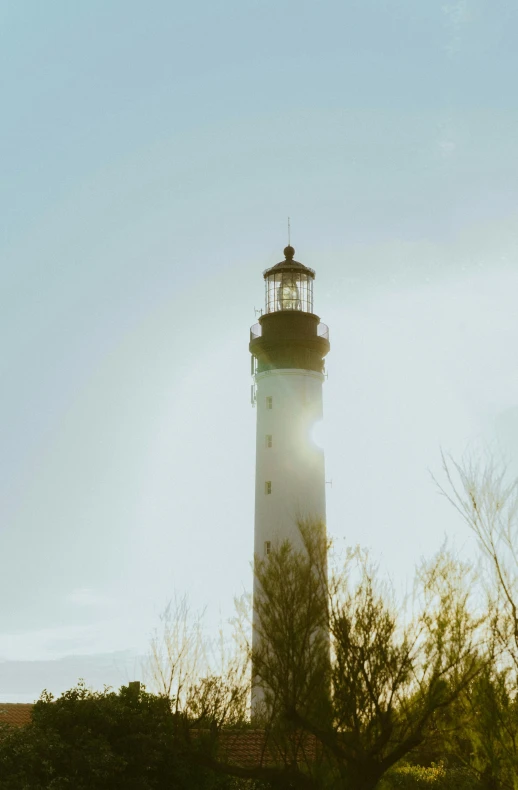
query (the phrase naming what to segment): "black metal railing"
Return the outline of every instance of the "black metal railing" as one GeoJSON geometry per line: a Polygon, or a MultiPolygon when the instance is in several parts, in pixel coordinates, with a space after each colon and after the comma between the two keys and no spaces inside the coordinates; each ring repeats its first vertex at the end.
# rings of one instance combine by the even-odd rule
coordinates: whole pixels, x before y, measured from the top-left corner
{"type": "Polygon", "coordinates": [[[317,336],[321,337],[327,340],[329,340],[329,328],[326,324],[322,323],[319,323],[317,327],[317,336]]]}
{"type": "MultiPolygon", "coordinates": [[[[250,329],[250,340],[252,341],[262,336],[262,327],[260,323],[255,323],[250,329]]],[[[323,323],[319,323],[317,327],[317,336],[329,340],[329,327],[323,323]]]]}

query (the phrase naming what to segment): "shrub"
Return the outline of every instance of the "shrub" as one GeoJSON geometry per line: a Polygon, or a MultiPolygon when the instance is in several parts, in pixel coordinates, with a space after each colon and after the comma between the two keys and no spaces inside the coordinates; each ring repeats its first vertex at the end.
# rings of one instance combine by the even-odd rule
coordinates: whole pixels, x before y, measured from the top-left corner
{"type": "Polygon", "coordinates": [[[440,763],[427,767],[405,764],[394,768],[380,784],[379,790],[482,790],[482,786],[476,777],[468,769],[460,768],[448,768],[440,763]]]}

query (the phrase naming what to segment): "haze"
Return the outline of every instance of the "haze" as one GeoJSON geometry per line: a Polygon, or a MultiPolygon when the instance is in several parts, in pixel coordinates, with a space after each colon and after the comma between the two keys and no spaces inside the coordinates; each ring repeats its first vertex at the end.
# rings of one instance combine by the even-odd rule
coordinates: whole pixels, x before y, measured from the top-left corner
{"type": "Polygon", "coordinates": [[[417,3],[413,0],[185,3],[94,0],[82,4],[58,1],[0,4],[2,75],[0,268],[2,280],[1,363],[0,701],[33,701],[45,686],[58,694],[82,677],[96,687],[136,680],[158,615],[174,592],[189,594],[194,610],[207,605],[208,630],[232,614],[232,598],[252,584],[255,413],[250,405],[248,331],[263,303],[262,270],[282,259],[290,215],[296,258],[316,270],[315,309],[330,328],[329,378],[324,387],[328,528],[339,546],[365,544],[403,587],[419,557],[432,554],[447,536],[461,552],[472,552],[469,533],[432,484],[430,472],[440,475],[440,447],[458,457],[469,447],[489,445],[513,458],[518,448],[517,294],[518,203],[517,6],[504,0],[417,3]]]}

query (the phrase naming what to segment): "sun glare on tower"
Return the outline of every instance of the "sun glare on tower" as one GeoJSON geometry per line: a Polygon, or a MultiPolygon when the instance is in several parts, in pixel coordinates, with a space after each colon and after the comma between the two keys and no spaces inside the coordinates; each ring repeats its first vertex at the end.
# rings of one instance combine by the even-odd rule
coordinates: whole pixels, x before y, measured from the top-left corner
{"type": "Polygon", "coordinates": [[[323,450],[325,446],[325,439],[324,422],[321,420],[317,420],[310,428],[309,433],[310,441],[319,448],[323,450]]]}

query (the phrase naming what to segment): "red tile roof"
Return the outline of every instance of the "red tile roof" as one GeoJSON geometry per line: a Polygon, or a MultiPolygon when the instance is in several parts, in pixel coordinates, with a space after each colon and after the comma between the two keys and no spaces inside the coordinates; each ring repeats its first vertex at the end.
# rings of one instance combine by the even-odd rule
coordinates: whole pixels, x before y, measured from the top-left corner
{"type": "Polygon", "coordinates": [[[29,723],[31,719],[33,704],[31,703],[4,703],[0,702],[0,723],[6,723],[15,726],[22,726],[29,723]]]}
{"type": "Polygon", "coordinates": [[[263,730],[222,730],[220,734],[219,749],[219,756],[234,764],[240,765],[244,767],[259,766],[268,766],[293,763],[306,764],[315,762],[319,751],[317,742],[313,735],[298,733],[294,733],[289,741],[278,742],[272,737],[268,738],[263,730]]]}

